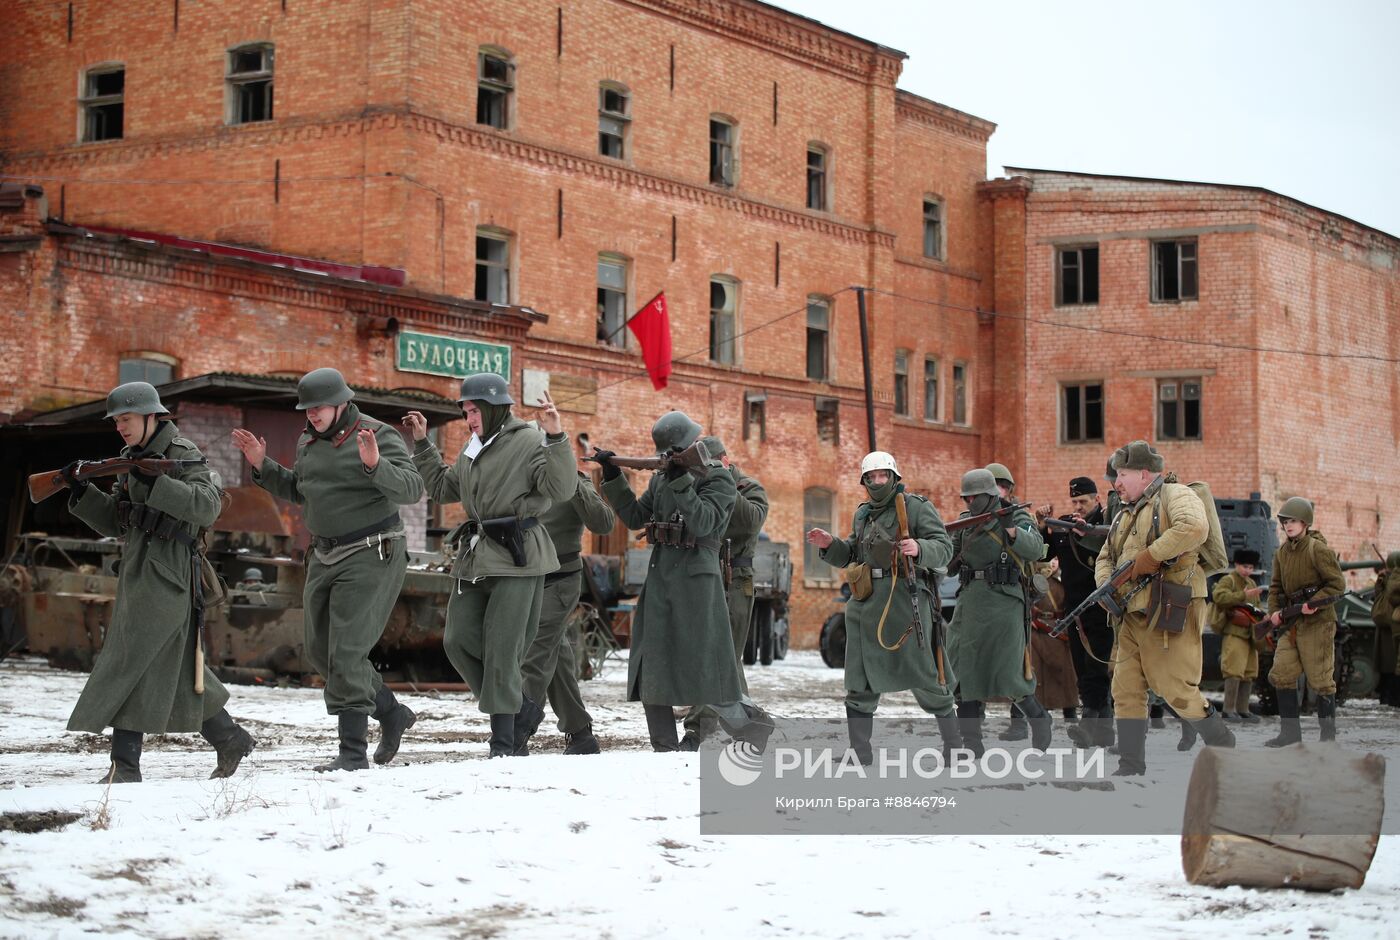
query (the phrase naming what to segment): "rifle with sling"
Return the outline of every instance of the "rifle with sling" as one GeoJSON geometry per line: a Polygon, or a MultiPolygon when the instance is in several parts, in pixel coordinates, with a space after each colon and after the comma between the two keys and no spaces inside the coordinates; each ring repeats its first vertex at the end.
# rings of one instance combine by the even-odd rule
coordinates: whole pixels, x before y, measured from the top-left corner
{"type": "MultiPolygon", "coordinates": [[[[895,506],[898,523],[898,542],[894,549],[894,566],[906,580],[913,608],[912,625],[921,649],[924,642],[924,628],[920,600],[919,578],[913,558],[903,553],[899,543],[911,538],[905,494],[901,488],[895,497],[895,506]]],[[[939,635],[937,622],[932,627],[932,644],[940,686],[946,684],[943,644],[939,635]]]]}
{"type": "Polygon", "coordinates": [[[951,533],[979,526],[995,518],[999,518],[1013,513],[1017,510],[1030,507],[1030,502],[1008,505],[989,512],[964,517],[945,523],[945,530],[951,533]]]}
{"type": "MultiPolygon", "coordinates": [[[[198,466],[207,464],[207,459],[137,458],[118,457],[95,461],[76,461],[71,472],[72,479],[81,480],[113,476],[137,470],[147,474],[163,474],[186,467],[198,466]]],[[[28,485],[31,501],[36,504],[69,487],[66,467],[58,470],[40,472],[29,476],[28,485]]]]}
{"type": "Polygon", "coordinates": [[[1092,525],[1081,522],[1077,523],[1071,520],[1051,517],[1043,520],[1045,527],[1052,530],[1067,531],[1085,536],[1107,538],[1110,532],[1110,526],[1104,525],[1092,525]]]}
{"type": "MultiPolygon", "coordinates": [[[[701,440],[697,440],[683,451],[643,457],[612,456],[606,461],[617,467],[628,469],[664,471],[678,464],[693,475],[703,478],[711,467],[716,463],[701,440]]],[[[588,461],[599,462],[595,456],[590,455],[583,458],[588,461]]]]}
{"type": "Polygon", "coordinates": [[[1309,597],[1299,602],[1280,609],[1280,622],[1278,626],[1273,626],[1271,616],[1249,623],[1255,641],[1266,640],[1276,642],[1278,637],[1289,627],[1290,622],[1304,615],[1303,606],[1313,607],[1315,611],[1340,601],[1348,591],[1341,594],[1316,599],[1309,597]]]}

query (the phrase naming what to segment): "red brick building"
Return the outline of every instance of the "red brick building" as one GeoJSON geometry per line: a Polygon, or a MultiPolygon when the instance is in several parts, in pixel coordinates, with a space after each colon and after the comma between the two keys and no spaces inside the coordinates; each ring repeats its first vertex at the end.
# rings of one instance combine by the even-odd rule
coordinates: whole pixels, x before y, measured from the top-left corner
{"type": "Polygon", "coordinates": [[[1400,515],[1393,511],[1400,427],[1400,239],[1261,188],[1007,168],[1010,179],[992,181],[983,190],[996,201],[997,285],[1006,276],[1025,292],[1016,305],[998,303],[997,310],[1022,329],[1032,358],[1006,411],[1021,434],[1006,456],[1029,498],[1067,503],[1066,484],[1073,475],[1101,476],[1107,452],[1135,437],[1153,441],[1182,479],[1206,479],[1219,497],[1244,497],[1256,491],[1275,506],[1294,494],[1316,501],[1319,527],[1344,558],[1370,558],[1372,543],[1386,550],[1400,544],[1400,515]]]}
{"type": "MultiPolygon", "coordinates": [[[[649,423],[667,408],[684,409],[726,440],[734,457],[767,484],[773,504],[768,533],[793,544],[805,587],[794,600],[794,641],[809,643],[832,604],[833,573],[800,562],[804,524],[844,527],[859,495],[855,469],[867,449],[854,284],[955,306],[937,309],[879,293],[868,295],[879,445],[899,453],[906,478],[947,508],[962,469],[989,459],[998,435],[989,363],[1001,325],[966,312],[990,304],[989,202],[979,196],[991,123],[895,88],[904,55],[762,3],[590,0],[564,5],[535,2],[342,4],[326,1],[176,4],[160,12],[82,1],[25,5],[12,16],[0,46],[0,173],[44,186],[51,214],[69,224],[165,233],[332,261],[389,283],[377,291],[450,307],[460,297],[505,303],[529,329],[508,337],[512,379],[545,371],[571,429],[621,451],[649,450],[649,423]],[[665,393],[651,391],[635,348],[613,333],[624,317],[662,289],[670,302],[677,366],[665,393]]],[[[455,381],[407,369],[394,343],[357,329],[355,304],[299,283],[301,309],[294,314],[254,292],[196,290],[174,272],[192,259],[107,263],[114,288],[74,288],[65,274],[88,247],[57,237],[9,262],[24,362],[0,384],[0,410],[21,414],[98,397],[120,378],[119,365],[177,379],[224,371],[294,372],[334,363],[363,385],[451,393],[455,381]]],[[[401,330],[489,342],[501,338],[495,318],[404,315],[401,330]]]]}

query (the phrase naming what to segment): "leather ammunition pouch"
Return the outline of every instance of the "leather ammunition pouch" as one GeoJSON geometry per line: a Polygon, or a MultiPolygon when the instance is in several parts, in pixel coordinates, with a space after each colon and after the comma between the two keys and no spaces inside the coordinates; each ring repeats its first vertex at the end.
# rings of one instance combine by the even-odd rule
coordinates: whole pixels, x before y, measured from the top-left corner
{"type": "Polygon", "coordinates": [[[964,565],[958,570],[958,577],[963,588],[973,581],[984,581],[990,585],[1021,585],[1022,575],[1020,567],[1015,563],[1009,562],[997,562],[982,568],[973,569],[964,565]]]}
{"type": "Polygon", "coordinates": [[[137,503],[126,500],[118,500],[116,506],[118,526],[124,533],[130,529],[135,528],[154,538],[165,540],[173,540],[193,550],[197,549],[196,541],[192,536],[183,530],[181,521],[168,514],[142,503],[137,503]]]}
{"type": "Polygon", "coordinates": [[[1148,627],[1173,634],[1179,634],[1184,631],[1192,598],[1192,587],[1189,583],[1178,584],[1167,581],[1164,577],[1157,577],[1153,581],[1149,596],[1148,615],[1148,627]]]}
{"type": "Polygon", "coordinates": [[[873,592],[871,569],[869,565],[861,563],[847,565],[844,570],[845,579],[850,587],[852,600],[863,601],[869,598],[873,592]]]}
{"type": "Polygon", "coordinates": [[[688,533],[683,521],[675,522],[648,522],[644,527],[646,538],[653,545],[688,549],[703,548],[719,552],[722,547],[721,540],[713,538],[696,537],[688,533]]]}

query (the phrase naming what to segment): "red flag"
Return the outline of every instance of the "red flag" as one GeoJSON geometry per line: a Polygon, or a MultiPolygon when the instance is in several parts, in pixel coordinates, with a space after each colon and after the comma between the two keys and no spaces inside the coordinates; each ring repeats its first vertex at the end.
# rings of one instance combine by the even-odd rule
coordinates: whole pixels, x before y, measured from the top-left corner
{"type": "Polygon", "coordinates": [[[626,322],[628,327],[636,337],[642,349],[644,360],[654,388],[660,390],[666,388],[671,370],[672,346],[668,310],[664,292],[657,295],[626,322]]]}

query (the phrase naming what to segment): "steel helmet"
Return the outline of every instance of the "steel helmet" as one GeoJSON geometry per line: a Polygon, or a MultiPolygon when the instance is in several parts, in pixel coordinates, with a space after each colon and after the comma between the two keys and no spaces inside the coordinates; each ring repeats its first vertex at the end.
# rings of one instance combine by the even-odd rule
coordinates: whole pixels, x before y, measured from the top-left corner
{"type": "Polygon", "coordinates": [[[1012,487],[1016,485],[1013,476],[1009,470],[1005,465],[998,463],[990,463],[985,469],[992,473],[994,480],[999,483],[1003,483],[1012,487]]]}
{"type": "Polygon", "coordinates": [[[463,379],[458,400],[459,405],[469,401],[482,401],[490,405],[511,405],[516,404],[508,391],[506,379],[494,373],[476,373],[463,379]]]}
{"type": "Polygon", "coordinates": [[[881,451],[875,451],[867,454],[862,460],[860,468],[860,475],[863,480],[865,475],[874,470],[889,470],[896,479],[901,479],[895,458],[891,454],[881,451]]]}
{"type": "Polygon", "coordinates": [[[112,390],[106,400],[107,409],[105,417],[111,418],[124,413],[132,413],[141,415],[168,414],[168,410],[164,407],[155,388],[150,383],[138,381],[123,384],[112,390]]]}
{"type": "Polygon", "coordinates": [[[693,444],[701,437],[702,427],[681,411],[671,411],[660,417],[655,423],[651,432],[654,444],[658,452],[667,452],[673,450],[684,450],[693,444]]]}
{"type": "Polygon", "coordinates": [[[339,405],[349,401],[354,397],[354,393],[348,386],[342,374],[334,368],[325,367],[316,369],[303,376],[298,383],[298,403],[295,410],[306,410],[314,407],[339,405]]]}
{"type": "Polygon", "coordinates": [[[1286,500],[1277,512],[1278,517],[1298,520],[1310,526],[1314,521],[1314,505],[1305,498],[1295,496],[1286,500]]]}
{"type": "Polygon", "coordinates": [[[997,483],[992,471],[984,468],[969,470],[962,478],[961,485],[961,496],[966,497],[980,495],[999,497],[1000,493],[997,487],[997,483]]]}

